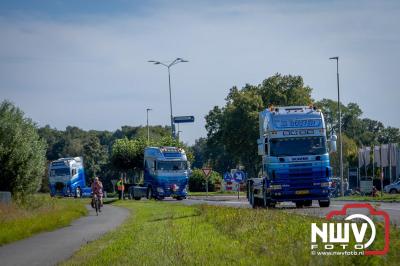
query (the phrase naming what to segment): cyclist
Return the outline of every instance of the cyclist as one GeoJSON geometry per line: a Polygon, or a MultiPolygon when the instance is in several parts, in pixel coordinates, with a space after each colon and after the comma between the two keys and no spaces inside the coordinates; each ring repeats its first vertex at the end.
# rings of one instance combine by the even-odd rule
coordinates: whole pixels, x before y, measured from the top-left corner
{"type": "Polygon", "coordinates": [[[103,204],[103,185],[101,181],[100,182],[99,177],[95,177],[94,181],[91,186],[92,191],[93,195],[92,202],[92,206],[94,206],[94,196],[96,195],[100,200],[100,205],[102,208],[103,204]]]}

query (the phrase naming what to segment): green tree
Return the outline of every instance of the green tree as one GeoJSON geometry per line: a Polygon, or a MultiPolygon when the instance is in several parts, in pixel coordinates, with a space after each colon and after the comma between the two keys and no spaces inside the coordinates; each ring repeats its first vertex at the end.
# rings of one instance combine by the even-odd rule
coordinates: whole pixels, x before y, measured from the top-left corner
{"type": "Polygon", "coordinates": [[[400,129],[398,128],[390,127],[389,125],[389,127],[382,129],[381,135],[379,136],[378,141],[381,143],[400,143],[400,129]]]}
{"type": "MultiPolygon", "coordinates": [[[[202,192],[206,191],[206,184],[207,184],[204,173],[201,169],[194,169],[189,179],[189,190],[192,192],[202,192]]],[[[215,191],[215,184],[217,180],[221,181],[222,177],[216,172],[214,171],[213,170],[208,178],[208,191],[211,191],[209,192],[215,191]]]]}
{"type": "Polygon", "coordinates": [[[3,101],[0,105],[0,190],[5,191],[11,191],[14,197],[18,199],[22,199],[27,195],[35,192],[39,189],[42,177],[44,173],[46,160],[45,156],[46,150],[46,144],[38,135],[36,126],[31,119],[24,117],[24,113],[18,108],[8,101],[3,101]]]}
{"type": "Polygon", "coordinates": [[[311,88],[304,85],[303,80],[300,76],[295,76],[277,74],[261,82],[263,83],[256,86],[248,84],[240,90],[235,86],[231,89],[226,99],[226,105],[221,108],[216,106],[210,111],[206,117],[207,143],[205,154],[211,162],[214,169],[222,172],[241,164],[251,177],[257,176],[261,165],[261,160],[257,153],[257,140],[259,137],[259,127],[258,116],[259,112],[271,105],[281,106],[294,105],[308,105],[313,101],[311,97],[311,88]]]}
{"type": "Polygon", "coordinates": [[[281,106],[308,105],[312,104],[313,100],[311,96],[312,88],[304,85],[303,77],[299,76],[285,75],[283,76],[278,73],[273,76],[268,78],[262,82],[262,84],[258,86],[265,108],[266,107],[270,106],[268,105],[281,106]]]}
{"type": "MultiPolygon", "coordinates": [[[[344,173],[347,173],[349,166],[354,165],[352,166],[357,165],[357,152],[358,150],[356,142],[352,139],[348,137],[344,134],[342,134],[343,138],[343,157],[344,173]]],[[[339,145],[337,151],[330,154],[330,160],[331,166],[333,169],[333,175],[336,176],[340,176],[339,149],[339,145]]],[[[339,144],[339,138],[337,143],[339,144]]]]}
{"type": "Polygon", "coordinates": [[[105,148],[100,144],[100,140],[99,139],[96,135],[92,135],[89,139],[89,140],[83,147],[83,153],[85,169],[87,178],[93,178],[101,172],[102,166],[106,164],[107,162],[108,156],[105,148]]]}

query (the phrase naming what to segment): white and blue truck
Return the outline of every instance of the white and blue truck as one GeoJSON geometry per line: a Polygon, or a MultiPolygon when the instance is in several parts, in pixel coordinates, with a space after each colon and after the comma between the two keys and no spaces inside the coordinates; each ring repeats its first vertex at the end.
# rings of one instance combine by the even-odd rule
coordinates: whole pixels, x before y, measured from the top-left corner
{"type": "Polygon", "coordinates": [[[73,196],[78,198],[83,197],[90,197],[91,193],[91,188],[86,186],[85,174],[82,157],[70,157],[66,158],[61,158],[51,162],[48,171],[49,180],[50,196],[73,196]]]}
{"type": "MultiPolygon", "coordinates": [[[[329,159],[327,135],[324,117],[321,111],[311,106],[291,106],[289,107],[271,107],[259,113],[259,126],[258,153],[262,158],[262,171],[260,177],[247,179],[247,195],[249,203],[254,207],[274,207],[279,202],[294,202],[298,208],[305,206],[311,206],[313,200],[318,201],[320,207],[330,207],[330,188],[332,172],[329,159]]],[[[331,151],[336,151],[336,136],[332,135],[329,142],[331,151]]]]}
{"type": "Polygon", "coordinates": [[[184,149],[176,147],[146,147],[144,151],[144,176],[142,184],[138,185],[130,186],[128,191],[129,197],[139,201],[143,197],[152,198],[160,200],[164,199],[166,197],[172,197],[178,200],[181,200],[186,198],[188,191],[188,180],[190,172],[189,163],[184,149]]]}

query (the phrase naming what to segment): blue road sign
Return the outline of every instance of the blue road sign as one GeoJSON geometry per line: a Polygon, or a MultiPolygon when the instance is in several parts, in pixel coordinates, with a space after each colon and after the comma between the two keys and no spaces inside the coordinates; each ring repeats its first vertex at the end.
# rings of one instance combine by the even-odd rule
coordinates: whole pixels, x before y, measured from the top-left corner
{"type": "Polygon", "coordinates": [[[230,173],[228,172],[226,172],[223,177],[224,179],[224,181],[229,182],[232,180],[232,177],[230,173]]]}
{"type": "Polygon", "coordinates": [[[190,123],[194,122],[194,116],[176,116],[178,117],[174,117],[173,120],[174,123],[190,123]]]}
{"type": "Polygon", "coordinates": [[[233,175],[234,180],[239,183],[243,181],[245,178],[245,173],[242,171],[236,171],[233,175]]]}

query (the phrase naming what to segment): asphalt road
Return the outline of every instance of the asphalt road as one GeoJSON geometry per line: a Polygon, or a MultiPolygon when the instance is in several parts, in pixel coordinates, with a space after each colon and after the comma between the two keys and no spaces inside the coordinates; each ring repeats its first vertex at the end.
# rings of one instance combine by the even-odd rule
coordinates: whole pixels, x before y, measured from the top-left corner
{"type": "Polygon", "coordinates": [[[0,247],[0,265],[4,266],[13,265],[54,265],[62,261],[67,259],[83,245],[98,238],[105,233],[113,229],[122,223],[129,214],[128,210],[114,206],[104,205],[101,213],[97,217],[94,210],[88,205],[89,215],[76,220],[69,226],[50,232],[41,233],[32,237],[5,245],[0,247]]]}
{"type": "MultiPolygon", "coordinates": [[[[340,210],[345,204],[354,203],[369,203],[377,210],[381,210],[386,211],[389,215],[391,224],[395,225],[400,228],[400,203],[372,202],[346,201],[340,201],[332,200],[329,208],[321,208],[318,206],[318,202],[314,201],[312,207],[296,208],[295,204],[290,202],[281,203],[277,205],[277,208],[270,210],[277,211],[284,211],[291,212],[299,214],[320,217],[325,217],[330,211],[335,210],[340,210]]],[[[237,196],[218,196],[202,197],[196,196],[198,197],[192,197],[181,202],[188,205],[199,204],[205,204],[221,206],[225,206],[241,208],[252,208],[247,201],[246,197],[242,196],[238,199],[237,196]]],[[[350,214],[357,212],[365,214],[369,214],[367,210],[354,210],[347,212],[350,214]]],[[[171,202],[177,202],[174,200],[170,200],[166,199],[166,201],[171,202]]],[[[380,217],[377,218],[381,221],[380,217]]]]}

